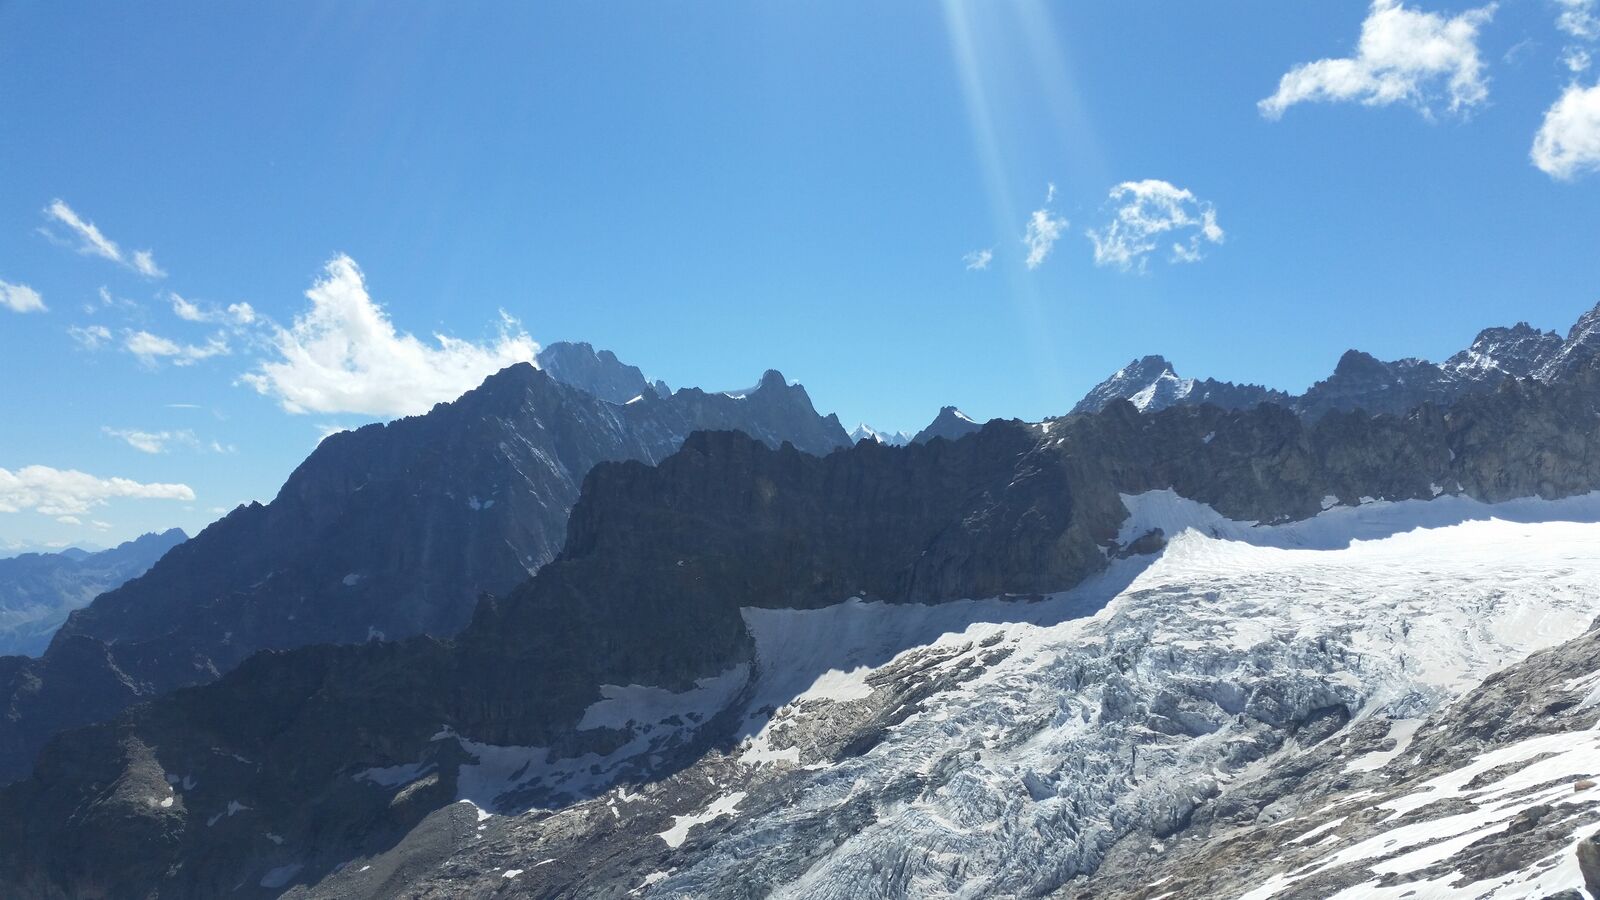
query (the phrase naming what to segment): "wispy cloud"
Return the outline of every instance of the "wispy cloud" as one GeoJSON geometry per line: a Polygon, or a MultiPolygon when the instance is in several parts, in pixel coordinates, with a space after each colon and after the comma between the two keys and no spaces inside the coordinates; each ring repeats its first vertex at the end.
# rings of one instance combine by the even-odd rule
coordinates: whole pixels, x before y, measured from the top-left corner
{"type": "Polygon", "coordinates": [[[1022,241],[1029,250],[1024,262],[1029,270],[1037,269],[1046,259],[1054,244],[1069,226],[1068,219],[1054,216],[1048,207],[1054,201],[1057,191],[1055,183],[1051,182],[1047,184],[1045,206],[1032,212],[1026,224],[1025,233],[1022,241]]]}
{"type": "Polygon", "coordinates": [[[966,270],[985,270],[989,268],[993,257],[993,249],[979,249],[966,254],[962,257],[966,270]]]}
{"type": "Polygon", "coordinates": [[[1023,242],[1028,248],[1025,264],[1029,270],[1038,268],[1046,259],[1054,244],[1070,225],[1067,219],[1053,216],[1048,209],[1038,209],[1031,214],[1027,224],[1023,242]]]}
{"type": "Polygon", "coordinates": [[[1557,27],[1569,36],[1583,40],[1590,40],[1600,37],[1600,0],[1556,0],[1558,8],[1557,27]]]}
{"type": "Polygon", "coordinates": [[[195,495],[191,488],[181,483],[142,483],[122,477],[101,478],[76,470],[63,470],[33,464],[14,471],[0,467],[0,512],[13,513],[29,510],[50,516],[79,516],[114,499],[122,498],[194,501],[195,495]]]}
{"type": "Polygon", "coordinates": [[[135,449],[148,454],[164,454],[175,448],[185,448],[223,454],[236,452],[236,447],[213,440],[201,440],[191,429],[150,431],[102,426],[102,433],[122,441],[135,449]]]}
{"type": "Polygon", "coordinates": [[[371,299],[359,266],[342,254],[327,262],[322,277],[305,293],[312,306],[287,328],[277,328],[271,342],[276,358],[262,363],[242,380],[264,395],[274,397],[287,412],[353,413],[393,416],[422,413],[438,402],[452,400],[490,374],[516,362],[532,362],[539,347],[513,319],[503,314],[499,336],[482,344],[437,334],[432,345],[396,329],[382,306],[371,299]]]}
{"type": "Polygon", "coordinates": [[[257,321],[257,314],[249,303],[242,302],[230,304],[225,309],[193,302],[174,292],[167,292],[174,313],[177,317],[186,321],[200,323],[222,323],[232,325],[248,325],[257,321]]]}
{"type": "Polygon", "coordinates": [[[68,328],[68,333],[73,339],[86,349],[97,350],[106,345],[112,338],[112,333],[107,327],[100,325],[79,326],[75,325],[68,328]]]}
{"type": "Polygon", "coordinates": [[[183,344],[144,330],[131,330],[124,333],[123,348],[134,355],[146,366],[155,367],[165,360],[176,366],[187,366],[208,358],[230,354],[230,349],[224,336],[219,334],[211,337],[203,345],[183,344]]]}
{"type": "Polygon", "coordinates": [[[198,442],[192,431],[170,431],[150,432],[134,429],[118,429],[105,426],[101,428],[105,434],[123,441],[135,449],[145,453],[158,454],[168,452],[172,443],[177,442],[192,446],[198,442]]]}
{"type": "Polygon", "coordinates": [[[1577,84],[1570,85],[1556,102],[1546,111],[1542,124],[1533,141],[1530,157],[1536,167],[1558,180],[1571,180],[1585,173],[1600,171],[1600,83],[1586,88],[1577,84]]]}
{"type": "MultiPolygon", "coordinates": [[[[66,228],[77,238],[77,250],[81,253],[97,256],[120,264],[147,277],[161,278],[168,274],[156,264],[151,250],[125,251],[114,241],[108,237],[94,224],[81,216],[61,199],[54,199],[44,210],[44,214],[49,220],[66,228]]],[[[53,232],[45,232],[53,236],[53,232]]]]}
{"type": "Polygon", "coordinates": [[[13,284],[0,280],[0,306],[17,313],[42,312],[47,310],[40,294],[29,286],[21,284],[13,284]]]}
{"type": "Polygon", "coordinates": [[[1464,112],[1482,103],[1488,96],[1487,80],[1477,44],[1480,28],[1493,17],[1494,3],[1450,17],[1406,8],[1399,0],[1373,0],[1354,57],[1325,59],[1296,66],[1282,76],[1276,93],[1257,104],[1262,116],[1278,120],[1289,107],[1304,102],[1356,102],[1374,107],[1400,103],[1411,105],[1430,117],[1436,104],[1446,101],[1450,112],[1464,112]]]}
{"type": "Polygon", "coordinates": [[[1110,190],[1109,199],[1114,208],[1111,220],[1102,228],[1085,232],[1094,246],[1094,257],[1097,265],[1144,271],[1149,256],[1158,249],[1161,242],[1172,238],[1170,259],[1174,262],[1195,262],[1203,258],[1202,248],[1206,244],[1220,244],[1224,238],[1213,205],[1198,199],[1192,192],[1162,180],[1149,179],[1141,181],[1121,183],[1110,190]]]}

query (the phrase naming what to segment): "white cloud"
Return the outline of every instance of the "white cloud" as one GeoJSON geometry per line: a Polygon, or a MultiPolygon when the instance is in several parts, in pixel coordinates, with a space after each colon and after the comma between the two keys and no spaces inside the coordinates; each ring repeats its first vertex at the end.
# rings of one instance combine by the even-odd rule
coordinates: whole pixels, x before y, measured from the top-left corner
{"type": "Polygon", "coordinates": [[[233,303],[222,309],[210,306],[204,306],[188,300],[174,292],[168,292],[174,313],[177,317],[186,321],[201,323],[222,323],[242,326],[254,323],[258,318],[251,304],[245,302],[233,303]]]}
{"type": "Polygon", "coordinates": [[[123,265],[148,277],[157,278],[165,277],[166,273],[155,263],[152,252],[148,250],[135,251],[126,255],[119,245],[107,237],[92,223],[82,217],[62,200],[56,198],[43,210],[46,217],[69,229],[78,237],[78,252],[100,257],[123,265]]]}
{"type": "Polygon", "coordinates": [[[1056,241],[1069,226],[1069,222],[1064,218],[1053,217],[1046,208],[1033,211],[1028,221],[1023,243],[1029,248],[1025,263],[1028,269],[1035,269],[1043,263],[1056,241]]]}
{"type": "Polygon", "coordinates": [[[1112,188],[1109,195],[1111,203],[1117,205],[1111,221],[1102,228],[1085,232],[1093,244],[1096,265],[1144,270],[1149,255],[1157,249],[1160,242],[1187,234],[1187,241],[1174,240],[1171,246],[1172,262],[1195,262],[1203,258],[1202,249],[1205,244],[1219,244],[1225,239],[1212,204],[1198,199],[1193,193],[1162,180],[1149,179],[1136,182],[1125,182],[1112,188]]]}
{"type": "MultiPolygon", "coordinates": [[[[106,426],[101,428],[105,434],[123,441],[133,448],[145,453],[156,454],[166,453],[174,446],[197,448],[201,447],[201,443],[192,431],[186,430],[152,432],[135,429],[117,429],[106,426]]],[[[210,447],[217,453],[229,452],[213,440],[210,447]]]]}
{"type": "Polygon", "coordinates": [[[993,249],[980,249],[965,254],[962,259],[967,270],[987,270],[993,258],[993,249]]]}
{"type": "MultiPolygon", "coordinates": [[[[128,311],[136,311],[142,308],[137,302],[129,299],[114,296],[105,285],[98,288],[100,302],[100,308],[116,308],[128,311]]],[[[92,314],[97,309],[91,304],[86,304],[84,308],[86,313],[92,314]]]]}
{"type": "Polygon", "coordinates": [[[110,330],[103,325],[78,326],[74,325],[68,328],[69,335],[82,346],[90,350],[97,350],[110,341],[112,336],[110,330]]]}
{"type": "Polygon", "coordinates": [[[1585,172],[1600,171],[1600,83],[1587,88],[1573,83],[1546,112],[1542,125],[1535,137],[1530,154],[1533,165],[1558,180],[1570,180],[1585,172]]]}
{"type": "Polygon", "coordinates": [[[47,310],[39,293],[27,285],[17,284],[11,284],[0,280],[0,307],[5,307],[16,313],[42,312],[47,310]]]}
{"type": "Polygon", "coordinates": [[[0,512],[13,513],[30,510],[49,516],[78,516],[118,498],[160,499],[192,501],[196,498],[193,490],[185,484],[143,483],[120,477],[101,478],[76,470],[60,470],[46,466],[32,465],[13,471],[0,467],[0,512]]]}
{"type": "Polygon", "coordinates": [[[342,254],[327,262],[323,276],[306,292],[312,309],[296,317],[291,328],[277,328],[272,343],[280,359],[263,363],[243,380],[264,395],[274,396],[285,410],[294,413],[321,412],[394,416],[423,413],[436,403],[451,400],[479,384],[489,374],[516,362],[532,362],[539,346],[504,312],[499,337],[482,344],[435,334],[436,347],[396,329],[382,307],[370,298],[361,271],[351,258],[342,254]]]}
{"type": "Polygon", "coordinates": [[[144,275],[155,278],[165,277],[167,273],[158,267],[154,260],[152,250],[142,250],[133,252],[131,259],[131,264],[134,269],[144,275]]]}
{"type": "Polygon", "coordinates": [[[133,354],[146,366],[157,367],[164,359],[176,366],[189,366],[201,360],[230,353],[230,349],[224,337],[220,334],[211,336],[204,345],[182,344],[144,330],[125,332],[123,346],[125,350],[133,354]]]}
{"type": "Polygon", "coordinates": [[[1572,74],[1580,74],[1588,69],[1592,62],[1591,55],[1586,50],[1576,47],[1568,47],[1563,53],[1561,60],[1572,74]]]}
{"type": "Polygon", "coordinates": [[[225,445],[215,440],[201,441],[191,429],[152,432],[135,429],[121,429],[103,426],[102,431],[107,435],[123,441],[135,449],[150,454],[166,453],[176,447],[207,451],[219,454],[237,453],[237,447],[231,444],[225,445]]]}
{"type": "Polygon", "coordinates": [[[208,321],[208,316],[195,304],[183,298],[175,292],[170,292],[170,297],[174,312],[180,319],[193,322],[201,322],[208,321]]]}
{"type": "Polygon", "coordinates": [[[1494,3],[1450,17],[1408,9],[1397,0],[1373,0],[1354,57],[1325,59],[1296,66],[1283,76],[1275,94],[1257,103],[1262,116],[1275,120],[1296,103],[1353,101],[1374,107],[1404,102],[1431,116],[1433,105],[1446,96],[1450,112],[1463,112],[1487,99],[1487,84],[1477,46],[1479,28],[1493,17],[1494,3]]]}
{"type": "Polygon", "coordinates": [[[1600,3],[1595,0],[1556,0],[1559,11],[1557,22],[1558,29],[1573,37],[1585,40],[1591,40],[1600,36],[1600,3]]]}
{"type": "Polygon", "coordinates": [[[57,516],[56,521],[64,524],[77,525],[82,525],[82,520],[74,516],[65,515],[61,516],[57,516]]]}
{"type": "Polygon", "coordinates": [[[1057,185],[1053,182],[1047,182],[1047,191],[1046,202],[1047,204],[1053,202],[1057,193],[1057,185]]]}

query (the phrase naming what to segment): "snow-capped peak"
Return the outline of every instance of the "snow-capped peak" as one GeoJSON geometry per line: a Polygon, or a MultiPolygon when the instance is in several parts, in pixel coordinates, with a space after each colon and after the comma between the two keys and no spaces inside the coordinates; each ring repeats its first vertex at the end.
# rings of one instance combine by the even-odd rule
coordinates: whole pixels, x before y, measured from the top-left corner
{"type": "Polygon", "coordinates": [[[863,440],[871,440],[890,446],[902,446],[911,442],[911,436],[902,431],[889,432],[876,429],[866,423],[861,422],[851,431],[850,436],[852,442],[858,443],[863,440]]]}

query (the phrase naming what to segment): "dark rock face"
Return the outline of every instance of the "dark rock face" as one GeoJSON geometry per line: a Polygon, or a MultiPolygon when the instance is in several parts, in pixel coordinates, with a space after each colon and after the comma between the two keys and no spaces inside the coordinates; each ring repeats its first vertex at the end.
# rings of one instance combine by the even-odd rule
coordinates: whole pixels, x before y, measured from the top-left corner
{"type": "MultiPolygon", "coordinates": [[[[1490,501],[1530,495],[1563,497],[1600,487],[1600,365],[1590,365],[1557,385],[1517,380],[1443,410],[1426,405],[1402,418],[1333,412],[1312,422],[1271,404],[1244,411],[1185,406],[1143,416],[1128,402],[1040,427],[995,421],[968,438],[891,448],[868,442],[821,458],[728,433],[697,434],[656,467],[635,461],[599,465],[587,476],[560,556],[508,597],[479,606],[471,624],[450,642],[424,638],[258,654],[214,684],[161,697],[106,724],[62,735],[46,750],[32,777],[0,792],[0,883],[34,895],[211,896],[243,884],[243,894],[271,894],[286,884],[320,880],[342,861],[387,850],[418,826],[455,828],[432,813],[454,798],[471,742],[544,747],[565,758],[603,749],[604,736],[574,727],[605,685],[656,685],[676,690],[750,660],[751,642],[740,607],[812,608],[857,595],[896,603],[1062,590],[1105,567],[1126,512],[1118,495],[1170,487],[1233,518],[1275,522],[1313,515],[1324,498],[1429,499],[1440,488],[1490,501]],[[362,771],[415,764],[420,777],[397,793],[356,777],[362,771]],[[249,827],[229,828],[232,803],[250,807],[249,827]]],[[[1301,737],[1315,750],[1338,716],[1316,718],[1301,737]]],[[[529,800],[559,807],[573,798],[558,791],[529,800]]],[[[728,724],[703,727],[708,746],[728,724]]]]}
{"type": "Polygon", "coordinates": [[[0,561],[0,653],[33,656],[42,652],[70,612],[88,604],[94,597],[146,572],[165,553],[188,538],[180,528],[148,534],[114,548],[94,553],[72,550],[59,553],[28,553],[0,561]]]}
{"type": "Polygon", "coordinates": [[[660,390],[646,379],[640,369],[622,362],[609,350],[596,351],[586,342],[555,342],[541,349],[537,356],[538,366],[558,382],[577,388],[603,400],[617,404],[624,404],[637,397],[650,393],[665,397],[670,394],[660,382],[660,390]]]}
{"type": "Polygon", "coordinates": [[[952,406],[942,407],[939,413],[931,423],[910,439],[912,443],[923,444],[937,437],[953,441],[979,430],[983,426],[952,406]]]}
{"type": "Polygon", "coordinates": [[[1550,352],[1548,359],[1542,359],[1534,371],[1535,377],[1548,381],[1565,377],[1586,364],[1588,360],[1600,355],[1600,303],[1595,308],[1581,316],[1570,330],[1566,339],[1560,347],[1550,352]]]}
{"type": "Polygon", "coordinates": [[[1600,891],[1600,839],[1600,835],[1593,835],[1579,843],[1577,849],[1577,856],[1586,886],[1591,894],[1600,891]]]}
{"type": "Polygon", "coordinates": [[[1228,409],[1248,408],[1263,402],[1283,405],[1313,419],[1336,411],[1399,415],[1425,402],[1444,407],[1466,396],[1487,393],[1507,379],[1526,378],[1549,381],[1567,378],[1600,352],[1600,309],[1599,305],[1579,318],[1564,341],[1556,332],[1542,332],[1523,322],[1511,327],[1496,327],[1482,330],[1469,347],[1439,365],[1414,357],[1386,363],[1356,349],[1345,352],[1331,375],[1298,396],[1253,385],[1180,378],[1164,358],[1152,355],[1136,360],[1093,388],[1072,412],[1095,413],[1117,399],[1127,399],[1143,412],[1155,412],[1173,405],[1213,404],[1228,409]]]}
{"type": "Polygon", "coordinates": [[[0,720],[0,780],[24,775],[44,741],[62,728],[102,720],[133,703],[175,688],[211,681],[259,650],[455,633],[466,624],[480,595],[507,593],[553,557],[564,539],[567,515],[589,468],[604,460],[661,460],[698,428],[737,428],[775,447],[787,442],[816,454],[850,443],[836,419],[818,417],[802,387],[787,385],[780,375],[740,398],[688,389],[618,405],[565,385],[526,364],[492,375],[481,387],[426,415],[330,436],[292,475],[271,504],[240,507],[165,558],[143,578],[103,595],[70,618],[41,659],[0,658],[0,690],[7,699],[7,716],[0,720]]]}

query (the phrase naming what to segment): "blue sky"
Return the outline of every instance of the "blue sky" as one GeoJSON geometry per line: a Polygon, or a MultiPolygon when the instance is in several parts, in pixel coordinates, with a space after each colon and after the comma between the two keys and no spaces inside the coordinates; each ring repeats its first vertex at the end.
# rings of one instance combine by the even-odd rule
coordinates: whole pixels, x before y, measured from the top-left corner
{"type": "Polygon", "coordinates": [[[950,403],[977,417],[1059,415],[1098,380],[1139,354],[1165,353],[1182,373],[1304,389],[1352,346],[1386,357],[1449,355],[1483,326],[1524,320],[1562,330],[1600,298],[1600,90],[1583,53],[1600,53],[1593,0],[1505,0],[1501,3],[1113,3],[113,4],[0,1],[0,411],[0,546],[107,543],[173,524],[194,531],[237,502],[268,499],[327,429],[384,418],[541,343],[587,339],[677,386],[736,389],[776,366],[844,420],[913,431],[950,403]]]}

